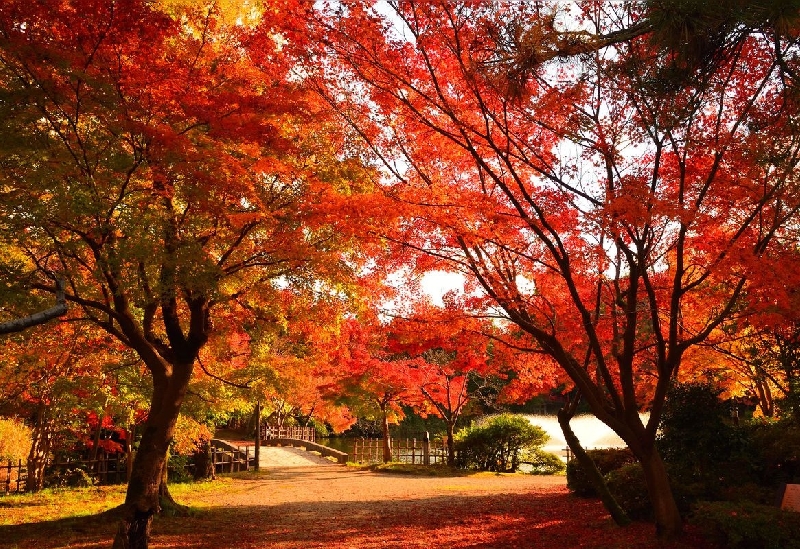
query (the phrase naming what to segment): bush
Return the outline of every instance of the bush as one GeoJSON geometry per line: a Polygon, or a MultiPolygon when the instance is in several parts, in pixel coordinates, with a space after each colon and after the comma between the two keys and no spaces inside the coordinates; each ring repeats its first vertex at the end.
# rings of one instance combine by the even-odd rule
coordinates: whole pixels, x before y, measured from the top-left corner
{"type": "Polygon", "coordinates": [[[776,489],[783,483],[797,483],[800,479],[800,429],[793,421],[781,421],[777,422],[751,424],[747,430],[750,440],[750,460],[754,465],[759,478],[759,483],[776,489]]]}
{"type": "Polygon", "coordinates": [[[605,478],[609,490],[617,502],[633,520],[650,520],[654,517],[652,507],[649,497],[642,467],[637,463],[629,463],[608,473],[605,478]]]}
{"type": "Polygon", "coordinates": [[[168,464],[167,469],[169,482],[180,483],[188,482],[194,479],[192,472],[189,466],[191,462],[190,456],[178,455],[168,455],[168,464]]]}
{"type": "Polygon", "coordinates": [[[30,451],[32,441],[31,438],[31,430],[20,421],[13,419],[0,418],[0,461],[16,461],[22,459],[26,459],[30,451]]]}
{"type": "Polygon", "coordinates": [[[724,547],[732,549],[800,549],[800,514],[781,510],[775,507],[746,502],[705,502],[696,505],[691,522],[699,527],[708,538],[724,547]]]}
{"type": "Polygon", "coordinates": [[[172,455],[190,456],[205,446],[212,439],[212,434],[207,426],[187,416],[180,414],[178,417],[170,450],[172,455]]]}
{"type": "Polygon", "coordinates": [[[48,472],[45,476],[44,483],[44,487],[49,488],[66,488],[87,487],[94,486],[96,481],[85,469],[78,467],[69,467],[48,472]]]}
{"type": "Polygon", "coordinates": [[[720,391],[708,383],[677,383],[669,389],[661,419],[656,445],[664,461],[670,465],[671,475],[683,483],[690,484],[698,482],[708,483],[710,488],[719,483],[720,477],[724,476],[737,445],[734,430],[728,423],[728,407],[719,398],[720,391]]]}
{"type": "MultiPolygon", "coordinates": [[[[636,463],[636,459],[628,448],[611,448],[607,449],[588,450],[587,453],[592,459],[602,475],[606,475],[611,472],[621,468],[627,465],[636,463]]],[[[566,467],[567,481],[568,488],[576,495],[583,497],[596,497],[597,495],[588,478],[577,459],[573,458],[568,462],[566,467]]]]}
{"type": "Polygon", "coordinates": [[[466,468],[503,472],[515,472],[519,466],[521,452],[528,451],[541,447],[547,439],[546,433],[540,428],[533,425],[524,417],[511,414],[499,414],[474,423],[469,427],[461,430],[456,434],[457,465],[466,468]]]}
{"type": "Polygon", "coordinates": [[[521,462],[531,465],[531,474],[538,475],[553,475],[561,473],[565,470],[565,464],[560,457],[552,453],[544,451],[540,448],[524,451],[521,457],[521,462]]]}

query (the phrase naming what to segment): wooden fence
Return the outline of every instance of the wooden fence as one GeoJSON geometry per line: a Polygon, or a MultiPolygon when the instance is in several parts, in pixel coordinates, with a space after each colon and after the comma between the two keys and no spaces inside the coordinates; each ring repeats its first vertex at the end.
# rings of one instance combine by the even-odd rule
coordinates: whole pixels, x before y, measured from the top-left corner
{"type": "Polygon", "coordinates": [[[0,483],[2,483],[4,494],[11,492],[20,492],[25,490],[27,474],[27,468],[21,459],[16,463],[10,460],[4,465],[0,466],[0,483]]]}
{"type": "MultiPolygon", "coordinates": [[[[71,460],[47,464],[48,476],[67,474],[71,470],[82,470],[98,484],[117,484],[126,482],[128,465],[126,454],[102,454],[95,460],[71,460]]],[[[9,460],[6,464],[0,464],[0,483],[4,494],[15,492],[24,492],[27,488],[27,465],[23,460],[19,460],[15,463],[9,460]]]]}
{"type": "Polygon", "coordinates": [[[111,454],[101,453],[96,460],[68,460],[63,462],[49,463],[48,468],[51,472],[62,473],[77,469],[82,470],[98,484],[106,485],[113,484],[118,484],[127,482],[128,460],[128,454],[120,453],[111,454]]]}
{"type": "Polygon", "coordinates": [[[299,427],[295,426],[285,427],[279,427],[272,425],[262,424],[260,429],[261,435],[261,440],[264,441],[274,438],[301,440],[311,442],[316,442],[316,429],[312,427],[299,427]]]}
{"type": "MultiPolygon", "coordinates": [[[[70,460],[48,464],[48,477],[67,474],[71,471],[82,470],[98,484],[104,485],[125,483],[128,479],[128,454],[102,454],[95,460],[70,460]]],[[[248,448],[242,448],[226,447],[218,444],[211,447],[211,461],[215,473],[226,473],[250,470],[254,463],[254,453],[248,448]]],[[[27,465],[22,459],[15,462],[9,461],[4,464],[0,463],[0,495],[26,491],[27,471],[27,465]]],[[[193,468],[194,464],[190,462],[185,465],[189,470],[193,468]]]]}
{"type": "MultiPolygon", "coordinates": [[[[447,450],[441,441],[431,441],[426,437],[420,438],[390,438],[389,442],[391,451],[392,461],[414,464],[429,465],[447,462],[447,450]]],[[[358,463],[383,463],[383,439],[372,439],[362,438],[354,440],[351,460],[358,463]]]]}

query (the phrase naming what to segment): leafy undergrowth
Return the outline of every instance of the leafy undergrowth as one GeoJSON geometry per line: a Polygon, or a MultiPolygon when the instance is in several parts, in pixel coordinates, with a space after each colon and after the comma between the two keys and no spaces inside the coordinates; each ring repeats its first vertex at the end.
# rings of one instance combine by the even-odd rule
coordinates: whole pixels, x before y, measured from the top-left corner
{"type": "MultiPolygon", "coordinates": [[[[576,548],[619,549],[712,549],[691,530],[680,542],[660,543],[653,539],[653,525],[637,524],[624,529],[616,527],[598,502],[573,497],[561,486],[508,493],[482,491],[407,497],[389,500],[344,501],[332,494],[330,498],[271,504],[267,501],[244,505],[224,505],[203,503],[232,492],[254,492],[264,481],[265,476],[251,475],[196,485],[176,485],[170,489],[178,500],[194,507],[189,518],[158,517],[154,523],[151,549],[181,548],[293,549],[306,548],[359,549],[431,547],[446,548],[525,548],[551,549],[576,548]]],[[[109,547],[116,527],[116,515],[102,510],[112,509],[122,501],[123,491],[119,488],[109,489],[89,489],[14,498],[0,498],[0,513],[7,524],[0,527],[0,546],[12,549],[96,549],[109,547]],[[79,516],[85,509],[91,509],[89,516],[79,516]]],[[[386,475],[375,475],[376,482],[385,482],[386,475]]]]}

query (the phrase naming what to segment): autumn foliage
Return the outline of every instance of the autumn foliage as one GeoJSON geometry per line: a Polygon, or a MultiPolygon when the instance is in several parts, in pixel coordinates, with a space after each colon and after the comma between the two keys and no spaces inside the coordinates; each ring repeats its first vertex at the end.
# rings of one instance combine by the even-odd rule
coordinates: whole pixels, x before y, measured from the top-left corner
{"type": "Polygon", "coordinates": [[[731,396],[751,394],[768,417],[787,410],[800,419],[800,338],[797,319],[798,107],[797,7],[779,2],[610,2],[579,0],[566,9],[560,2],[457,0],[195,2],[188,0],[6,0],[0,11],[0,321],[23,317],[63,294],[70,311],[60,321],[2,341],[3,414],[25,414],[34,426],[33,465],[47,455],[56,416],[68,411],[92,432],[86,444],[97,452],[101,428],[141,422],[141,436],[118,546],[145,544],[150,521],[168,495],[162,474],[181,411],[205,420],[249,414],[256,401],[278,421],[323,422],[341,431],[358,415],[380,417],[388,450],[389,425],[409,409],[445,420],[452,464],[454,427],[467,411],[479,411],[488,385],[500,404],[519,402],[555,386],[563,388],[562,426],[583,402],[627,443],[643,470],[659,534],[676,537],[683,525],[655,439],[668,391],[674,381],[713,376],[731,396]],[[430,305],[412,279],[441,268],[467,276],[464,292],[430,305]]]}

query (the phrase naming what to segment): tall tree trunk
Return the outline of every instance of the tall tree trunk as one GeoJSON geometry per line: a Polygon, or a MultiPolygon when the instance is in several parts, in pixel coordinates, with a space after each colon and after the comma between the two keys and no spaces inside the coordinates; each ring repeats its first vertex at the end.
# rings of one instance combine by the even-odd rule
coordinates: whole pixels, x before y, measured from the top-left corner
{"type": "Polygon", "coordinates": [[[126,495],[124,516],[114,541],[113,549],[147,549],[153,515],[160,511],[162,499],[172,500],[164,482],[167,454],[179,413],[192,371],[192,364],[175,364],[170,375],[154,375],[153,380],[154,389],[149,412],[134,461],[133,468],[126,495]]]}
{"type": "Polygon", "coordinates": [[[667,540],[677,538],[682,532],[682,521],[672,490],[667,472],[663,461],[654,447],[650,452],[643,456],[638,456],[643,470],[647,486],[649,498],[653,507],[656,525],[656,532],[658,537],[667,540]]]}
{"type": "Polygon", "coordinates": [[[389,424],[387,406],[384,402],[381,405],[382,418],[383,450],[383,459],[384,463],[388,463],[392,461],[391,448],[389,434],[389,424]]]}
{"type": "Polygon", "coordinates": [[[626,526],[630,524],[631,520],[612,495],[602,475],[591,458],[586,452],[569,424],[573,414],[567,408],[563,408],[558,411],[557,418],[565,439],[572,453],[606,508],[617,525],[626,526]]]}
{"type": "Polygon", "coordinates": [[[126,459],[126,483],[129,482],[132,474],[133,458],[133,445],[135,434],[135,424],[131,421],[126,433],[125,453],[126,459]]]}
{"type": "Polygon", "coordinates": [[[92,470],[96,473],[99,473],[99,465],[98,461],[99,451],[99,444],[101,436],[102,422],[102,418],[98,413],[98,422],[95,431],[93,439],[93,445],[92,449],[90,453],[89,461],[90,461],[92,470]]]}
{"type": "Polygon", "coordinates": [[[447,465],[451,467],[455,466],[455,457],[454,434],[454,422],[447,421],[447,465]]]}
{"type": "Polygon", "coordinates": [[[40,404],[36,413],[36,421],[33,428],[32,435],[32,445],[27,460],[27,470],[26,491],[31,492],[40,491],[43,487],[45,469],[50,449],[51,441],[51,424],[49,418],[49,410],[48,406],[44,404],[40,404]]]}
{"type": "Polygon", "coordinates": [[[260,401],[257,401],[255,413],[255,419],[256,429],[255,427],[254,467],[255,471],[259,471],[260,465],[261,433],[260,424],[261,426],[261,406],[260,401]]]}

